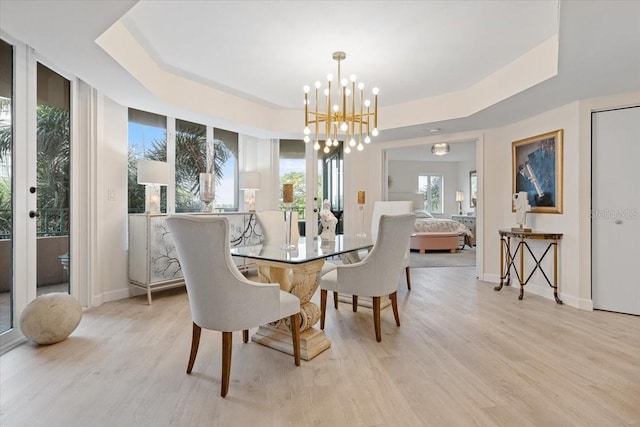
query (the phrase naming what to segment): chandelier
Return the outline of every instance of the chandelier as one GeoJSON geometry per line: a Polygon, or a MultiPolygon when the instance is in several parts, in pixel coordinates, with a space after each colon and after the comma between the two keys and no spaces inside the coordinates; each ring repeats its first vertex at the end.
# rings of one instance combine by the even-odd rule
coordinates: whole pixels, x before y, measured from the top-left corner
{"type": "Polygon", "coordinates": [[[321,81],[315,81],[314,103],[311,107],[309,98],[310,86],[304,86],[305,125],[304,132],[304,140],[306,144],[314,138],[314,148],[318,151],[321,147],[321,141],[324,141],[324,152],[328,154],[331,146],[338,146],[340,137],[345,143],[344,153],[350,153],[354,147],[359,151],[363,151],[364,145],[371,142],[371,136],[378,136],[377,121],[377,115],[378,87],[373,87],[372,92],[374,97],[373,112],[371,110],[371,100],[365,99],[364,88],[364,82],[356,83],[356,75],[351,75],[349,79],[341,77],[340,61],[344,60],[347,56],[343,51],[333,52],[333,59],[338,62],[337,84],[331,85],[335,77],[331,74],[327,74],[327,85],[323,90],[321,81]]]}
{"type": "Polygon", "coordinates": [[[437,143],[432,145],[431,150],[432,154],[440,156],[448,154],[450,150],[450,147],[448,143],[437,143]]]}

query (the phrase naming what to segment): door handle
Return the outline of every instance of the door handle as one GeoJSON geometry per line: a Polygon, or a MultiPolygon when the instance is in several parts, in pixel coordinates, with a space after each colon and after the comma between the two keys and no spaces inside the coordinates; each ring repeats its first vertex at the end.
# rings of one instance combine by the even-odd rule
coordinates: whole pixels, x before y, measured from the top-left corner
{"type": "Polygon", "coordinates": [[[41,214],[39,213],[41,212],[33,211],[33,210],[29,212],[29,217],[32,218],[39,218],[41,214]]]}

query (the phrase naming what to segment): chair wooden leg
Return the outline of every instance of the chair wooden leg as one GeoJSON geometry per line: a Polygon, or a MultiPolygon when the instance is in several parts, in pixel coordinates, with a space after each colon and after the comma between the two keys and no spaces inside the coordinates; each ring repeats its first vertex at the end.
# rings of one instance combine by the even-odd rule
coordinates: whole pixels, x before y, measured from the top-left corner
{"type": "Polygon", "coordinates": [[[249,330],[243,330],[243,341],[244,343],[248,343],[249,335],[249,330]]]}
{"type": "Polygon", "coordinates": [[[321,294],[320,292],[321,300],[321,313],[320,326],[321,330],[324,330],[325,321],[326,303],[327,295],[327,291],[323,289],[321,289],[321,294]]]}
{"type": "Polygon", "coordinates": [[[373,307],[374,325],[376,337],[377,342],[381,342],[381,298],[378,296],[373,297],[373,307]]]}
{"type": "Polygon", "coordinates": [[[232,332],[222,332],[222,372],[221,395],[222,397],[226,397],[229,388],[230,374],[231,363],[232,349],[232,332]]]}
{"type": "Polygon", "coordinates": [[[352,308],[353,312],[357,312],[358,304],[358,297],[357,295],[353,295],[352,298],[352,308]]]}
{"type": "Polygon", "coordinates": [[[292,328],[291,327],[294,353],[295,366],[300,366],[300,313],[296,313],[290,317],[292,328]]]}
{"type": "Polygon", "coordinates": [[[192,342],[190,355],[188,364],[187,373],[191,373],[196,357],[199,345],[200,338],[201,334],[201,328],[193,322],[192,338],[192,342]]]}
{"type": "Polygon", "coordinates": [[[400,322],[398,309],[397,298],[397,292],[395,292],[389,295],[396,323],[397,326],[400,326],[400,322]]]}
{"type": "Polygon", "coordinates": [[[408,265],[406,268],[406,278],[408,290],[411,290],[411,283],[410,268],[408,265]]]}
{"type": "Polygon", "coordinates": [[[337,291],[333,291],[334,308],[337,309],[338,309],[338,293],[337,291]]]}

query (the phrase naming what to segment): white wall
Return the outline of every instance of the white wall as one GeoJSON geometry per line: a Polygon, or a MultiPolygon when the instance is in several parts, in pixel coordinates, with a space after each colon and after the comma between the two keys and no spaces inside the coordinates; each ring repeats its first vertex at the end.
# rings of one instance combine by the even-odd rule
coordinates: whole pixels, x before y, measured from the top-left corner
{"type": "MultiPolygon", "coordinates": [[[[563,201],[564,209],[563,214],[528,214],[527,225],[535,230],[561,233],[565,234],[560,244],[559,277],[561,299],[573,306],[579,306],[578,273],[578,250],[582,237],[579,233],[577,220],[578,214],[578,143],[579,139],[578,126],[578,103],[573,103],[502,128],[487,130],[485,134],[485,145],[486,149],[484,175],[485,237],[484,280],[499,282],[499,241],[497,230],[516,226],[515,215],[512,211],[511,197],[512,189],[512,163],[511,142],[559,129],[564,129],[563,201]]],[[[536,272],[524,290],[548,297],[553,298],[552,288],[548,286],[540,272],[536,272]]],[[[549,278],[553,277],[552,251],[545,259],[543,267],[549,278]]],[[[544,250],[549,242],[537,241],[529,243],[537,254],[544,250]]],[[[535,265],[527,255],[524,263],[531,268],[535,265]]],[[[512,274],[512,286],[517,279],[512,274]]]]}
{"type": "MultiPolygon", "coordinates": [[[[417,161],[408,161],[390,160],[388,163],[388,173],[392,180],[388,196],[389,200],[406,200],[406,198],[402,198],[402,193],[407,193],[414,194],[418,192],[418,176],[421,174],[429,174],[442,175],[444,180],[443,193],[443,214],[434,214],[434,216],[448,218],[452,215],[457,213],[457,204],[455,200],[455,191],[463,185],[459,182],[459,162],[439,162],[417,161]]],[[[421,205],[416,207],[416,209],[422,209],[421,205]]]]}
{"type": "Polygon", "coordinates": [[[93,247],[98,250],[96,264],[99,268],[95,275],[100,279],[93,285],[92,306],[117,299],[129,297],[128,275],[127,238],[127,214],[128,210],[127,189],[128,166],[127,162],[128,142],[128,109],[105,97],[100,97],[102,108],[98,108],[98,116],[101,123],[99,128],[96,151],[95,174],[97,192],[96,197],[97,209],[94,217],[98,224],[97,233],[98,238],[93,247]]]}
{"type": "MultiPolygon", "coordinates": [[[[564,233],[560,246],[559,271],[560,296],[566,304],[581,308],[592,309],[591,294],[590,256],[591,240],[590,232],[591,178],[591,111],[640,104],[640,92],[572,103],[502,128],[487,130],[485,134],[484,179],[484,228],[485,236],[484,281],[499,282],[499,241],[496,230],[514,225],[514,215],[511,211],[510,193],[512,187],[511,142],[558,129],[564,129],[563,202],[563,214],[529,214],[527,224],[536,230],[564,233]]],[[[536,273],[526,290],[552,299],[552,291],[540,273],[536,273]]],[[[549,258],[543,265],[546,272],[552,272],[549,258]]],[[[544,244],[540,242],[533,246],[540,250],[544,244]]]]}

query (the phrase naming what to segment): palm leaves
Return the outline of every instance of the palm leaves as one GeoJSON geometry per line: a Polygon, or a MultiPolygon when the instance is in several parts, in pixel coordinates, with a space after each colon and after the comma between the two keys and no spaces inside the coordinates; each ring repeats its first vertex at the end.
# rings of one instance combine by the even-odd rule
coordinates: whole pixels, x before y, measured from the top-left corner
{"type": "MultiPolygon", "coordinates": [[[[220,183],[223,177],[222,167],[230,157],[231,153],[221,140],[213,140],[213,159],[209,156],[209,166],[207,159],[207,143],[204,127],[183,125],[176,132],[175,143],[176,147],[175,166],[176,190],[176,211],[183,212],[200,210],[201,206],[199,199],[199,174],[210,170],[214,175],[216,183],[220,183]]],[[[137,210],[142,212],[144,208],[144,187],[137,184],[137,169],[135,152],[129,149],[129,212],[137,210]]],[[[147,150],[145,158],[151,160],[166,161],[166,139],[157,139],[151,142],[151,148],[147,150]]]]}

